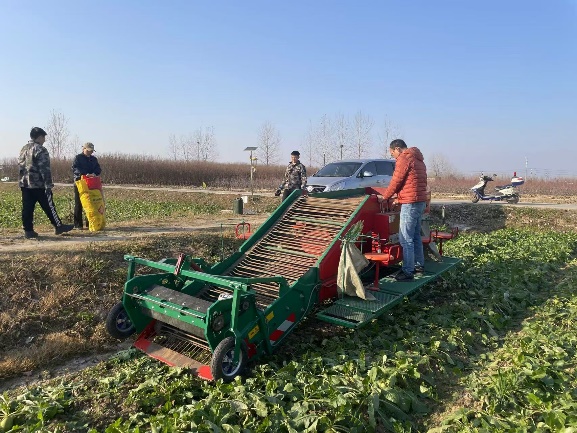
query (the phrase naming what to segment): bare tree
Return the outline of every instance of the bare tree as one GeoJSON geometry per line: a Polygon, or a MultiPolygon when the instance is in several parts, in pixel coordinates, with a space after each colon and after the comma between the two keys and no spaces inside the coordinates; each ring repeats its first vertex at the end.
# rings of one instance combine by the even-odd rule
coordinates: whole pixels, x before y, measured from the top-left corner
{"type": "Polygon", "coordinates": [[[173,133],[169,138],[169,146],[173,154],[175,159],[181,159],[185,161],[190,161],[195,159],[196,149],[196,140],[193,134],[181,135],[177,138],[173,133]]]}
{"type": "Polygon", "coordinates": [[[333,124],[330,118],[325,113],[321,118],[316,128],[313,128],[311,132],[311,139],[314,144],[315,150],[312,156],[312,163],[321,166],[332,160],[336,160],[337,159],[334,147],[334,131],[333,124]]]}
{"type": "Polygon", "coordinates": [[[454,176],[457,172],[453,165],[450,162],[442,153],[433,153],[429,159],[425,161],[427,166],[429,176],[436,178],[454,176]]]}
{"type": "Polygon", "coordinates": [[[57,159],[64,158],[71,150],[68,140],[69,136],[68,123],[68,118],[62,113],[52,109],[47,127],[47,145],[52,156],[57,159]]]}
{"type": "Polygon", "coordinates": [[[180,155],[181,155],[180,151],[180,147],[181,148],[179,139],[177,138],[175,134],[170,134],[168,140],[169,144],[168,145],[168,150],[170,158],[174,160],[178,160],[180,155]]]}
{"type": "Polygon", "coordinates": [[[361,158],[362,157],[369,153],[372,142],[371,132],[374,122],[368,115],[364,116],[360,110],[354,117],[353,132],[353,137],[354,153],[355,157],[361,158]]]}
{"type": "Polygon", "coordinates": [[[336,149],[335,149],[339,156],[339,159],[343,160],[343,155],[351,154],[351,128],[349,120],[342,114],[337,114],[335,121],[335,141],[336,149]]]}
{"type": "Polygon", "coordinates": [[[74,155],[75,154],[80,153],[80,152],[82,148],[82,143],[78,135],[76,133],[73,138],[70,140],[70,144],[69,146],[74,155]]]}
{"type": "Polygon", "coordinates": [[[384,121],[381,125],[381,131],[378,135],[379,142],[379,146],[381,151],[381,155],[386,158],[390,158],[390,143],[401,135],[400,127],[385,117],[384,121]]]}
{"type": "Polygon", "coordinates": [[[257,152],[263,164],[267,166],[270,165],[278,164],[279,160],[280,143],[281,141],[279,132],[271,122],[267,121],[260,126],[258,141],[259,144],[257,152]]]}
{"type": "Polygon", "coordinates": [[[196,144],[195,151],[196,149],[196,159],[199,161],[211,161],[217,158],[218,154],[216,146],[216,142],[214,134],[214,127],[208,127],[204,129],[201,127],[193,133],[193,139],[196,144]]]}
{"type": "Polygon", "coordinates": [[[200,161],[207,161],[216,159],[218,152],[216,148],[216,143],[214,135],[214,129],[210,127],[204,129],[201,127],[192,133],[178,136],[174,134],[169,135],[168,142],[168,149],[171,159],[178,160],[191,161],[195,160],[200,161]]]}
{"type": "Polygon", "coordinates": [[[316,153],[315,149],[316,145],[315,138],[316,130],[311,121],[309,121],[309,125],[307,131],[303,140],[303,146],[305,157],[309,167],[313,166],[313,161],[316,153]]]}

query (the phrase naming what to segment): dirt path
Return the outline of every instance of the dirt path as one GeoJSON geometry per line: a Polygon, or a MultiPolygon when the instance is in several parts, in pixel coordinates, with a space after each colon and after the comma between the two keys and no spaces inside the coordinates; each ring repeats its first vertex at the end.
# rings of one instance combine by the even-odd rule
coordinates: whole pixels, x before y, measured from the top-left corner
{"type": "MultiPolygon", "coordinates": [[[[234,226],[240,222],[245,221],[254,226],[262,224],[268,218],[269,214],[247,215],[235,215],[226,211],[220,215],[198,218],[193,221],[187,220],[174,220],[169,222],[147,221],[131,224],[127,223],[110,225],[100,232],[79,231],[75,230],[66,234],[58,236],[51,231],[39,231],[40,237],[33,240],[25,240],[20,230],[12,230],[0,238],[0,252],[21,252],[51,249],[74,248],[86,243],[95,242],[124,241],[131,238],[154,235],[197,231],[234,230],[234,226]]],[[[540,197],[531,202],[524,202],[514,205],[498,202],[480,202],[474,205],[479,207],[480,211],[490,206],[510,206],[536,208],[544,208],[562,210],[577,210],[577,203],[551,203],[546,198],[540,197]]],[[[433,205],[448,205],[471,204],[470,201],[456,197],[440,197],[434,200],[433,205]]],[[[229,194],[232,192],[201,190],[206,193],[229,194]]],[[[149,189],[166,190],[172,190],[165,188],[154,188],[149,189]]]]}
{"type": "MultiPolygon", "coordinates": [[[[266,196],[273,196],[274,191],[268,190],[256,190],[252,192],[243,190],[218,190],[202,188],[171,187],[165,187],[145,186],[147,185],[140,186],[118,185],[114,185],[106,184],[105,188],[107,189],[111,188],[115,189],[132,190],[166,191],[174,192],[204,193],[208,194],[231,195],[235,195],[239,197],[245,196],[250,197],[251,195],[266,196]]],[[[72,187],[72,184],[60,183],[56,183],[55,186],[68,187],[72,187]]]]}
{"type": "Polygon", "coordinates": [[[123,241],[137,237],[165,234],[199,231],[214,231],[218,230],[229,231],[234,231],[235,225],[243,221],[249,222],[254,227],[260,225],[268,218],[269,214],[249,215],[239,215],[233,218],[232,214],[225,214],[216,216],[197,218],[192,225],[190,221],[171,221],[170,225],[154,222],[129,225],[116,225],[108,226],[101,232],[90,232],[86,230],[75,230],[62,235],[55,235],[52,231],[48,232],[39,231],[39,238],[30,240],[25,239],[19,231],[5,235],[0,238],[0,252],[22,252],[52,249],[59,249],[76,248],[86,243],[97,242],[123,241]]]}
{"type": "Polygon", "coordinates": [[[0,393],[8,390],[26,386],[37,385],[45,381],[58,377],[64,377],[78,372],[108,359],[112,356],[122,351],[132,348],[132,340],[117,343],[115,350],[110,351],[97,354],[75,357],[57,366],[54,366],[46,369],[29,371],[20,376],[0,381],[0,393]]]}

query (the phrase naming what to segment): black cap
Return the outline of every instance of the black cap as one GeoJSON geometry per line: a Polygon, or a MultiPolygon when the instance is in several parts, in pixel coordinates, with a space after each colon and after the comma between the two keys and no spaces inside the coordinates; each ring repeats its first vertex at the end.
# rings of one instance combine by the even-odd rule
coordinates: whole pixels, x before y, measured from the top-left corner
{"type": "Polygon", "coordinates": [[[300,156],[300,155],[299,151],[295,151],[297,150],[291,152],[291,156],[300,156]]]}
{"type": "Polygon", "coordinates": [[[38,127],[33,127],[30,132],[30,138],[33,140],[41,136],[46,136],[47,134],[42,128],[38,127]]]}

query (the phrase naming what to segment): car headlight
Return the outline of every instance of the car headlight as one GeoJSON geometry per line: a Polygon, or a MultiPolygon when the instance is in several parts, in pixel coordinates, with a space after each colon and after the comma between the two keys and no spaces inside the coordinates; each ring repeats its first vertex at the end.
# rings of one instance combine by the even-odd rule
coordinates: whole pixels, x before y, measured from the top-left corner
{"type": "Polygon", "coordinates": [[[336,183],[327,187],[325,190],[326,191],[336,191],[340,190],[345,189],[346,182],[344,181],[340,181],[336,183]]]}
{"type": "Polygon", "coordinates": [[[313,191],[314,189],[312,185],[308,185],[306,188],[306,189],[309,193],[313,191]]]}

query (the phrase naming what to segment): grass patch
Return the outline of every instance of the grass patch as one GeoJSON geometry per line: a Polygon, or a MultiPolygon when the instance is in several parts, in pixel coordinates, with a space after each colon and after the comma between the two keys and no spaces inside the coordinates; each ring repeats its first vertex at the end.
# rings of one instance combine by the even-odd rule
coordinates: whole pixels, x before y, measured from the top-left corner
{"type": "MultiPolygon", "coordinates": [[[[197,216],[206,215],[215,215],[225,210],[232,211],[234,200],[239,196],[234,194],[216,194],[150,190],[140,189],[103,188],[106,207],[106,219],[108,228],[116,223],[129,221],[134,222],[152,220],[174,221],[179,220],[189,220],[197,216]]],[[[21,192],[17,185],[0,183],[0,229],[18,229],[22,227],[21,216],[21,192]]],[[[66,224],[73,222],[74,200],[72,187],[57,187],[53,190],[55,204],[60,216],[66,224]]],[[[268,213],[273,211],[279,203],[279,198],[272,197],[254,196],[246,207],[255,213],[268,213]]],[[[35,225],[39,227],[47,227],[50,223],[38,205],[34,215],[35,225]]]]}
{"type": "MultiPolygon", "coordinates": [[[[0,409],[29,431],[181,431],[266,432],[345,431],[349,432],[486,431],[560,431],[574,425],[577,415],[575,353],[577,329],[576,260],[577,234],[543,230],[505,229],[490,233],[468,233],[446,245],[447,254],[464,259],[457,270],[359,331],[312,332],[314,319],[301,324],[276,355],[254,366],[249,376],[229,384],[203,382],[180,369],[171,368],[131,350],[76,375],[4,394],[0,409]]],[[[88,279],[75,282],[93,301],[78,301],[63,292],[65,302],[71,303],[71,312],[84,305],[77,323],[99,314],[99,303],[111,307],[121,293],[121,264],[116,257],[120,251],[155,259],[181,251],[214,259],[220,254],[218,237],[196,236],[147,239],[109,251],[110,246],[94,247],[92,260],[80,261],[73,268],[87,268],[88,279]],[[99,288],[102,283],[111,284],[110,288],[99,288]]],[[[47,268],[29,279],[46,292],[61,280],[63,270],[54,273],[47,268]]],[[[233,250],[234,240],[227,240],[227,255],[233,250]]],[[[70,277],[71,282],[81,277],[79,272],[70,277]]],[[[44,327],[55,318],[44,317],[44,327]]],[[[18,267],[10,275],[19,275],[18,267]]]]}

